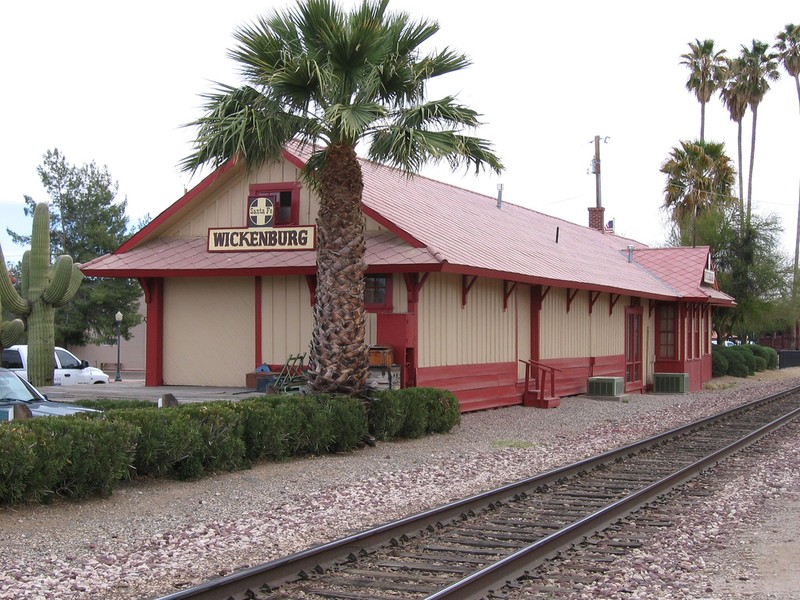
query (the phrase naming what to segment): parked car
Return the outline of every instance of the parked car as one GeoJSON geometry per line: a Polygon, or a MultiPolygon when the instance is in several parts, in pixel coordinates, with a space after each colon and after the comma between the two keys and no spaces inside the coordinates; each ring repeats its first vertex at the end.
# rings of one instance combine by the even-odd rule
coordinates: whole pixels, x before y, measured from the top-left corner
{"type": "MultiPolygon", "coordinates": [[[[54,354],[54,385],[68,385],[86,383],[108,383],[110,377],[101,370],[90,366],[87,361],[82,361],[64,348],[56,347],[54,354]]],[[[3,350],[1,367],[13,370],[23,378],[27,381],[28,345],[15,345],[3,350]]]]}
{"type": "Polygon", "coordinates": [[[33,417],[70,415],[83,412],[97,413],[101,411],[66,403],[51,401],[28,382],[19,376],[16,372],[0,367],[0,421],[12,420],[14,416],[14,409],[16,405],[22,405],[28,408],[33,417]]]}

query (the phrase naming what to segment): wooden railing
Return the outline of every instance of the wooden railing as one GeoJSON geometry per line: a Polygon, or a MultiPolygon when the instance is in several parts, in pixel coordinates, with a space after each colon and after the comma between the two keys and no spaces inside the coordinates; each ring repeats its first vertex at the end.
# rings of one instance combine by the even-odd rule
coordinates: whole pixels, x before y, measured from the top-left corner
{"type": "Polygon", "coordinates": [[[541,408],[554,408],[560,406],[560,399],[555,393],[555,386],[556,372],[561,372],[560,369],[532,360],[520,360],[525,366],[525,383],[523,393],[523,405],[541,408]],[[533,379],[535,389],[531,389],[531,379],[533,379]],[[549,374],[549,395],[547,392],[548,376],[549,374]]]}

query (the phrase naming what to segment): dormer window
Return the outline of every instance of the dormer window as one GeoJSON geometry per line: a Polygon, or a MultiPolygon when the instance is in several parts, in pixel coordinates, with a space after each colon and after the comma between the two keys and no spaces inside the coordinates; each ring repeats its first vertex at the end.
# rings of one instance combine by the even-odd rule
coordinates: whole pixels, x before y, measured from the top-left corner
{"type": "Polygon", "coordinates": [[[273,222],[271,226],[278,227],[299,225],[299,192],[300,188],[298,183],[281,183],[277,184],[251,184],[249,190],[249,200],[260,198],[269,198],[274,208],[273,222]]]}

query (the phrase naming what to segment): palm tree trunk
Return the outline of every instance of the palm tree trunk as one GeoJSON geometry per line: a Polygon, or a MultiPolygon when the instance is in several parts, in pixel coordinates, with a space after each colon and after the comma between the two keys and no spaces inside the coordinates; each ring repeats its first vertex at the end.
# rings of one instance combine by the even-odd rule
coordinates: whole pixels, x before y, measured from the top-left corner
{"type": "Polygon", "coordinates": [[[795,76],[794,78],[795,80],[798,97],[799,105],[799,109],[800,107],[800,76],[795,76]]]}
{"type": "Polygon", "coordinates": [[[756,140],[757,110],[757,105],[753,105],[752,110],[753,114],[751,139],[750,158],[748,182],[747,203],[746,225],[749,229],[751,218],[752,196],[752,184],[754,165],[754,155],[756,140]]]}
{"type": "MultiPolygon", "coordinates": [[[[798,206],[798,212],[796,234],[793,268],[792,291],[792,307],[797,310],[798,284],[798,268],[800,261],[800,193],[799,191],[798,206]]],[[[796,319],[794,328],[792,328],[791,345],[791,349],[797,349],[798,335],[798,330],[800,327],[800,322],[796,319]]]]}
{"type": "Polygon", "coordinates": [[[737,137],[738,165],[739,202],[740,204],[740,230],[743,231],[744,219],[744,202],[743,179],[743,163],[742,140],[742,119],[736,122],[738,126],[737,137]]]}
{"type": "Polygon", "coordinates": [[[701,118],[700,141],[704,143],[704,137],[705,117],[705,110],[706,104],[705,102],[701,102],[701,118]]]}
{"type": "Polygon", "coordinates": [[[361,209],[361,201],[363,188],[362,173],[353,148],[345,145],[335,145],[328,149],[324,167],[321,172],[320,205],[317,218],[317,275],[314,331],[312,337],[308,379],[311,389],[318,392],[358,395],[364,391],[368,372],[368,361],[365,340],[364,276],[366,269],[364,260],[365,246],[364,221],[361,209]]]}

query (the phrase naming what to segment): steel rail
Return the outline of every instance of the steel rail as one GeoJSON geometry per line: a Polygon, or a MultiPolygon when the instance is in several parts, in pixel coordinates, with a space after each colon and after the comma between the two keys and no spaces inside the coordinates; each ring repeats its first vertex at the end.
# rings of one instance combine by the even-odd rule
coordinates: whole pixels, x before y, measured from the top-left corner
{"type": "MultiPolygon", "coordinates": [[[[366,548],[374,548],[436,524],[458,519],[473,512],[514,497],[530,489],[546,485],[611,462],[717,422],[796,393],[800,393],[800,386],[739,406],[598,455],[447,504],[396,520],[386,524],[327,543],[312,547],[294,554],[224,576],[159,598],[158,600],[215,600],[226,599],[250,590],[262,590],[276,588],[299,579],[313,561],[315,571],[357,554],[366,548]]],[[[436,594],[454,594],[453,586],[464,585],[457,591],[467,595],[474,582],[492,572],[498,574],[492,579],[498,581],[506,576],[500,573],[516,571],[520,567],[511,567],[511,558],[523,552],[535,552],[530,548],[526,548],[436,594]]],[[[533,545],[547,544],[551,553],[570,545],[556,533],[533,545]]],[[[563,530],[581,530],[589,525],[583,519],[563,530]]],[[[452,595],[435,595],[430,599],[456,597],[452,595]]],[[[604,514],[613,512],[611,505],[599,512],[604,514]]]]}
{"type": "Polygon", "coordinates": [[[480,600],[493,590],[503,587],[506,583],[515,580],[572,545],[577,541],[601,531],[711,467],[733,454],[750,445],[794,419],[800,417],[800,407],[717,451],[634,493],[504,558],[425,598],[424,600],[442,600],[455,597],[461,600],[480,600]]]}

